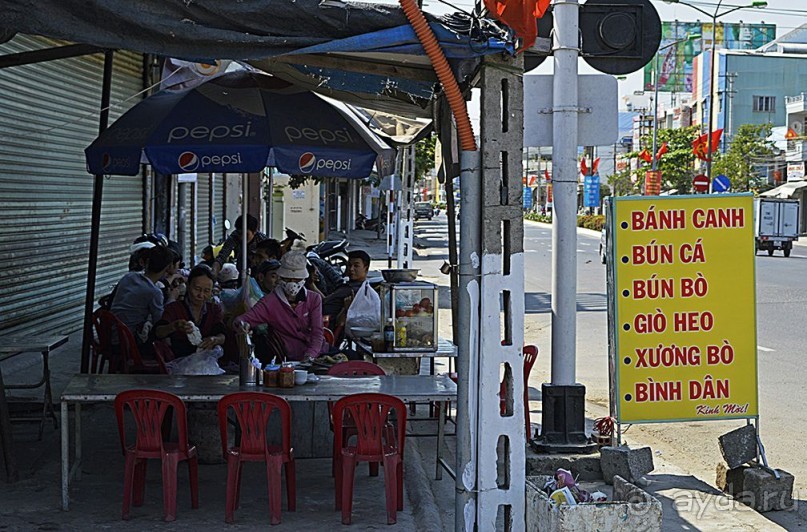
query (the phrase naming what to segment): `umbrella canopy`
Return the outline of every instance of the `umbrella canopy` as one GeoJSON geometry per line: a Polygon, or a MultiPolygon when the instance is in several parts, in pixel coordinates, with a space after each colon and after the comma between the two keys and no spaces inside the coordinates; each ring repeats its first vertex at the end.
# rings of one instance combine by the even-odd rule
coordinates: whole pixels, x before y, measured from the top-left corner
{"type": "Polygon", "coordinates": [[[162,91],[143,100],[123,115],[95,140],[85,151],[88,172],[92,174],[113,174],[134,175],[138,173],[140,164],[149,163],[162,174],[223,172],[236,173],[258,172],[268,165],[288,174],[307,174],[322,177],[364,178],[371,174],[373,166],[380,175],[392,174],[395,151],[365,126],[345,105],[299,88],[273,76],[249,71],[238,71],[221,75],[190,89],[162,91]]]}

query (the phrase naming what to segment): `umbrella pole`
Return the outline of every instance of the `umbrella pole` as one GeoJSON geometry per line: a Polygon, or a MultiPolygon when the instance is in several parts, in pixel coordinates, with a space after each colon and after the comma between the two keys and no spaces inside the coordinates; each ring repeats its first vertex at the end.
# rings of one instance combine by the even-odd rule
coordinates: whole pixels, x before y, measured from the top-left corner
{"type": "MultiPolygon", "coordinates": [[[[85,301],[84,326],[80,369],[81,373],[89,373],[90,351],[90,344],[93,337],[93,316],[100,228],[100,223],[104,178],[104,174],[96,174],[94,178],[90,244],[87,275],[87,284],[85,301]]],[[[111,81],[113,65],[114,51],[110,50],[105,52],[100,114],[99,121],[99,134],[107,130],[109,114],[109,106],[111,95],[111,81]]]]}
{"type": "Polygon", "coordinates": [[[242,227],[240,228],[242,240],[241,267],[241,279],[242,287],[246,284],[247,276],[247,251],[248,243],[247,239],[248,217],[248,210],[249,174],[242,174],[242,227]]]}

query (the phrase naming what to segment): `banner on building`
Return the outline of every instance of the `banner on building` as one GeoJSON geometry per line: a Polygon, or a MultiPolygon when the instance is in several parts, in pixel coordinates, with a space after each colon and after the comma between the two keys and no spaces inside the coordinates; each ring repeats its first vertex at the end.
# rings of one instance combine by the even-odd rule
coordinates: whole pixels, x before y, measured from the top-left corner
{"type": "MultiPolygon", "coordinates": [[[[662,36],[660,46],[662,56],[658,60],[660,71],[658,77],[659,91],[692,93],[693,89],[693,59],[703,51],[710,49],[712,37],[712,23],[671,21],[662,23],[662,36]],[[700,39],[685,40],[687,35],[701,35],[700,39]],[[682,41],[675,45],[664,48],[676,41],[682,41]]],[[[774,40],[776,35],[776,24],[718,23],[716,37],[717,47],[735,50],[753,50],[774,40]]],[[[653,90],[656,77],[654,73],[656,62],[654,58],[646,64],[644,71],[644,82],[645,90],[653,90]]]]}

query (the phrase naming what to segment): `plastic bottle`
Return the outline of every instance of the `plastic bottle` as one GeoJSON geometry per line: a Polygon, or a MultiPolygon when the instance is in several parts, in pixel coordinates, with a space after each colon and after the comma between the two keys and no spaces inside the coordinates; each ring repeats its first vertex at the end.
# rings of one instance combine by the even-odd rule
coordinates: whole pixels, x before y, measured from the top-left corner
{"type": "Polygon", "coordinates": [[[392,352],[395,346],[395,329],[392,318],[388,318],[385,326],[383,330],[383,336],[385,347],[385,352],[392,352]]]}
{"type": "Polygon", "coordinates": [[[397,334],[397,342],[396,347],[407,347],[407,332],[406,325],[402,322],[398,329],[397,334]]]}

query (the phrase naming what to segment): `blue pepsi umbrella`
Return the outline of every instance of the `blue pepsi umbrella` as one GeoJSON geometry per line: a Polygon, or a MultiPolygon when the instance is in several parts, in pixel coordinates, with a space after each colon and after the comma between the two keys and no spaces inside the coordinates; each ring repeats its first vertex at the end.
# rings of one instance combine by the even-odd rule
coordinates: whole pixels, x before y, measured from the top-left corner
{"type": "Polygon", "coordinates": [[[299,88],[270,75],[247,71],[238,71],[221,75],[190,89],[162,91],[145,99],[130,109],[97,138],[85,151],[88,173],[137,175],[141,164],[150,163],[157,172],[165,174],[190,173],[239,173],[258,172],[269,165],[286,174],[306,174],[321,177],[364,178],[375,169],[381,175],[392,174],[395,152],[363,124],[345,105],[299,88]]]}

